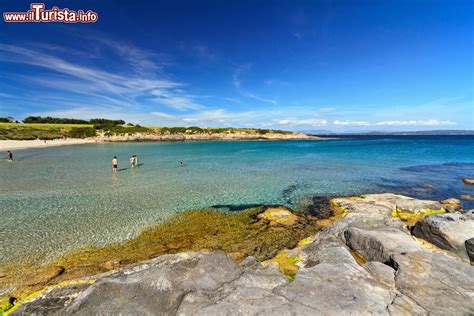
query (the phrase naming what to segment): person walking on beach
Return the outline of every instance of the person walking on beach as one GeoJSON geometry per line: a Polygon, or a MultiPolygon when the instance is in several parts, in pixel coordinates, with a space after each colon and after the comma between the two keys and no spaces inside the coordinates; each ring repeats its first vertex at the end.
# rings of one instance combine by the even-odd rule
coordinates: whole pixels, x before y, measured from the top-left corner
{"type": "Polygon", "coordinates": [[[11,151],[9,149],[7,152],[7,159],[9,162],[13,162],[13,155],[11,151]]]}
{"type": "Polygon", "coordinates": [[[117,172],[118,170],[118,160],[116,156],[114,156],[114,159],[113,157],[112,162],[113,172],[117,172]]]}

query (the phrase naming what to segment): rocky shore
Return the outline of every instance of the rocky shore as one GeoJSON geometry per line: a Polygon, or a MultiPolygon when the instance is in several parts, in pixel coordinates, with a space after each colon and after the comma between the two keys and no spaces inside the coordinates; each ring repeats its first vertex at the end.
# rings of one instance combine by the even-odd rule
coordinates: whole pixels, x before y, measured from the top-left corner
{"type": "Polygon", "coordinates": [[[262,134],[257,131],[252,132],[248,131],[242,132],[235,131],[222,133],[178,133],[170,134],[136,133],[132,134],[112,135],[101,134],[95,138],[97,141],[104,142],[144,141],[193,141],[236,140],[322,140],[323,138],[308,135],[303,133],[291,132],[282,133],[270,132],[262,134]]]}
{"type": "MultiPolygon", "coordinates": [[[[87,277],[43,289],[10,309],[12,315],[37,314],[122,315],[263,315],[365,315],[369,314],[394,315],[474,315],[474,269],[473,265],[474,215],[473,211],[462,211],[458,200],[433,201],[419,200],[392,194],[375,194],[356,197],[338,198],[330,200],[333,216],[338,220],[300,241],[295,248],[282,250],[272,259],[260,262],[251,256],[236,261],[223,252],[215,251],[186,252],[164,255],[91,277],[87,277]]],[[[257,216],[260,221],[267,221],[270,227],[290,227],[298,222],[298,217],[284,210],[279,210],[257,216]]]]}

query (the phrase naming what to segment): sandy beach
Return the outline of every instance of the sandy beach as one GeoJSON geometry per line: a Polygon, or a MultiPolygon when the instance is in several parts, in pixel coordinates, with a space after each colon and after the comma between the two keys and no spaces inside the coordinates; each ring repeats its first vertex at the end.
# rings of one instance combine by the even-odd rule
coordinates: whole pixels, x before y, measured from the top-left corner
{"type": "Polygon", "coordinates": [[[74,139],[58,139],[43,141],[45,140],[0,140],[0,151],[13,150],[17,150],[35,148],[42,148],[58,146],[69,145],[75,145],[82,144],[95,143],[98,141],[94,139],[74,139]]]}

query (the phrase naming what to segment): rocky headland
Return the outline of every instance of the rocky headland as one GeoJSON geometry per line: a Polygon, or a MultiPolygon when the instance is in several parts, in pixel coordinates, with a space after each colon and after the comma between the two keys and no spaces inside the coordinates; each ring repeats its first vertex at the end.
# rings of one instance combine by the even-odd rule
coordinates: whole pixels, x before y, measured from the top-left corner
{"type": "MultiPolygon", "coordinates": [[[[438,201],[420,200],[393,194],[374,194],[331,199],[330,219],[314,219],[318,229],[291,247],[292,242],[280,242],[286,249],[274,250],[272,259],[262,260],[265,256],[237,256],[224,249],[220,251],[205,250],[159,255],[152,259],[138,262],[95,275],[62,282],[58,276],[66,272],[57,270],[46,287],[15,302],[12,296],[9,301],[14,306],[8,310],[13,315],[50,314],[107,315],[113,314],[168,315],[358,315],[376,314],[389,315],[474,315],[474,269],[472,265],[474,245],[474,212],[462,210],[460,201],[453,199],[438,201]]],[[[311,225],[310,220],[280,207],[263,210],[252,214],[254,228],[268,232],[266,246],[271,248],[273,240],[278,240],[278,231],[299,231],[311,225]],[[294,225],[300,229],[291,230],[294,225]]],[[[262,247],[259,239],[253,237],[256,247],[262,247]]]]}
{"type": "Polygon", "coordinates": [[[144,133],[122,134],[111,134],[102,133],[93,138],[99,142],[113,142],[136,141],[210,141],[227,140],[231,141],[240,140],[322,140],[323,138],[308,135],[303,133],[291,132],[271,132],[262,133],[257,130],[247,130],[243,131],[234,130],[219,133],[205,132],[193,133],[184,131],[179,133],[144,133]]]}
{"type": "Polygon", "coordinates": [[[60,127],[43,124],[45,126],[28,126],[32,124],[12,124],[7,128],[0,123],[0,150],[15,150],[31,148],[40,148],[56,146],[112,142],[163,141],[227,141],[250,140],[323,140],[324,138],[308,135],[304,133],[286,131],[236,128],[173,128],[115,127],[110,130],[95,129],[92,127],[60,127]]]}

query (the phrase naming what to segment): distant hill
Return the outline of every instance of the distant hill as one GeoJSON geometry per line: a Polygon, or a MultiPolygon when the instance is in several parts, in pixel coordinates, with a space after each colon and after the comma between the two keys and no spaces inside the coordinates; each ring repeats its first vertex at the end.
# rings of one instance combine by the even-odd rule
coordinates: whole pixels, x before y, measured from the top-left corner
{"type": "Polygon", "coordinates": [[[311,135],[319,135],[317,136],[326,135],[332,135],[330,136],[338,135],[409,135],[407,136],[414,135],[423,135],[427,136],[432,135],[474,135],[474,130],[430,130],[426,131],[411,131],[389,132],[378,131],[364,132],[339,132],[323,131],[319,133],[315,131],[309,131],[304,132],[311,135]]]}

